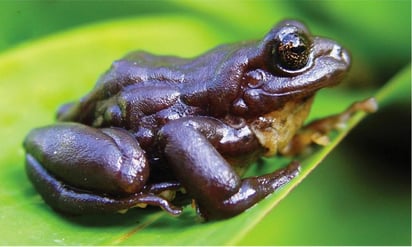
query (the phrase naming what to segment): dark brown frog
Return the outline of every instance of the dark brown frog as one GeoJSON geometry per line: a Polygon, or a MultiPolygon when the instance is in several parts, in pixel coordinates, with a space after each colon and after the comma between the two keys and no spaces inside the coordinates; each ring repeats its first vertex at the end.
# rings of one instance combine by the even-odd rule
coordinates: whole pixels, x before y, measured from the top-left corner
{"type": "MultiPolygon", "coordinates": [[[[312,36],[304,25],[295,21],[284,21],[277,25],[260,41],[244,42],[220,46],[196,58],[189,59],[167,56],[155,56],[145,52],[134,52],[115,62],[107,73],[101,77],[92,91],[77,102],[64,105],[58,113],[58,123],[32,130],[25,140],[27,174],[46,202],[59,211],[72,214],[81,214],[123,211],[133,207],[159,206],[173,215],[179,215],[182,209],[172,204],[174,192],[184,190],[196,202],[198,213],[207,218],[222,218],[236,215],[252,206],[296,176],[299,170],[299,164],[294,162],[285,168],[263,176],[246,178],[240,177],[247,165],[262,156],[271,156],[277,153],[295,153],[311,142],[301,144],[298,132],[307,116],[315,93],[321,88],[335,85],[340,82],[350,64],[348,53],[333,41],[312,36]]],[[[332,127],[336,122],[328,120],[326,125],[332,127]]]]}

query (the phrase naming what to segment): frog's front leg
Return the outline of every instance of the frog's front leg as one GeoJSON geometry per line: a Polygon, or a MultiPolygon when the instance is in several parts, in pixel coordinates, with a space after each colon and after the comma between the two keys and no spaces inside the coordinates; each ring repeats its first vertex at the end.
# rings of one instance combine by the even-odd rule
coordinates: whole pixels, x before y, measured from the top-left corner
{"type": "Polygon", "coordinates": [[[50,206],[59,211],[72,214],[80,214],[110,212],[122,211],[132,207],[150,204],[160,206],[172,214],[179,214],[182,210],[175,207],[166,200],[156,195],[150,190],[144,190],[149,174],[149,166],[143,151],[131,134],[124,130],[115,128],[97,129],[80,124],[72,123],[61,123],[59,124],[32,130],[25,140],[24,145],[27,152],[26,159],[26,171],[34,186],[50,206]]]}
{"type": "MultiPolygon", "coordinates": [[[[206,218],[224,218],[236,215],[251,207],[256,203],[288,182],[298,174],[300,164],[294,163],[285,168],[263,176],[241,179],[229,164],[217,150],[215,147],[222,143],[226,139],[233,139],[242,134],[236,130],[215,119],[204,117],[188,117],[169,122],[160,130],[160,140],[164,147],[164,151],[172,169],[178,179],[195,200],[198,206],[199,213],[206,218]]],[[[255,137],[251,135],[243,137],[237,144],[240,149],[249,149],[248,145],[253,146],[255,142],[249,139],[255,137]]]]}
{"type": "Polygon", "coordinates": [[[378,107],[376,100],[373,98],[369,98],[359,102],[355,102],[344,111],[338,114],[316,120],[304,126],[283,149],[280,150],[280,154],[292,156],[302,153],[307,147],[313,143],[320,145],[325,145],[329,143],[329,139],[328,134],[333,130],[338,129],[345,125],[349,118],[355,113],[359,111],[362,111],[367,113],[371,113],[376,111],[378,107]]]}

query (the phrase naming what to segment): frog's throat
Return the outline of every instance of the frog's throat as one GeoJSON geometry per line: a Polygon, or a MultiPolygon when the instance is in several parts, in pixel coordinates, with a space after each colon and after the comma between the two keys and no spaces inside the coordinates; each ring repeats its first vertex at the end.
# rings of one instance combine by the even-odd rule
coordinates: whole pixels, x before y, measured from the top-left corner
{"type": "Polygon", "coordinates": [[[279,150],[286,146],[303,124],[309,113],[313,100],[313,96],[308,99],[304,100],[304,102],[300,101],[296,101],[286,103],[283,108],[266,114],[253,121],[250,125],[252,130],[262,146],[267,149],[265,156],[272,156],[276,154],[278,150],[279,150]]]}

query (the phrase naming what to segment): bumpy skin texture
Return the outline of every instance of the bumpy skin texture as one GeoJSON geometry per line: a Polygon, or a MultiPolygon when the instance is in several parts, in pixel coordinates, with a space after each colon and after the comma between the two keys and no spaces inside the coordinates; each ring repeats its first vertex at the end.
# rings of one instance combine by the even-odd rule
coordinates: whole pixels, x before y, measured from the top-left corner
{"type": "Polygon", "coordinates": [[[248,165],[262,155],[273,155],[285,148],[302,125],[309,111],[314,94],[321,88],[337,84],[349,67],[349,55],[333,41],[312,36],[300,22],[286,21],[277,25],[260,41],[244,42],[220,46],[196,58],[188,59],[166,56],[156,56],[140,51],[131,53],[124,58],[114,62],[110,70],[100,78],[93,90],[79,101],[63,105],[58,113],[58,123],[32,130],[23,142],[27,153],[26,165],[28,176],[47,203],[57,210],[67,213],[78,214],[122,211],[132,207],[150,205],[160,206],[171,214],[179,214],[182,209],[171,205],[172,197],[165,196],[166,192],[184,189],[195,201],[199,212],[204,218],[225,218],[241,213],[296,176],[300,166],[294,162],[285,168],[263,176],[241,179],[239,175],[248,165]]]}

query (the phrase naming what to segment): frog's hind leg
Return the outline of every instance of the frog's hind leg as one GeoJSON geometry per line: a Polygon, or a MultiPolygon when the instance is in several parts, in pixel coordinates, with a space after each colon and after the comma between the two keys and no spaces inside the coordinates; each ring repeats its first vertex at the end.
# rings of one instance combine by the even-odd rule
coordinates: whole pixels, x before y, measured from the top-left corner
{"type": "Polygon", "coordinates": [[[75,123],[60,123],[54,125],[43,127],[31,131],[24,141],[24,146],[27,152],[26,159],[26,170],[29,178],[47,203],[57,210],[72,214],[98,213],[105,212],[114,212],[136,206],[147,204],[160,206],[172,214],[177,214],[179,210],[173,207],[165,200],[148,191],[144,191],[149,175],[149,165],[144,152],[132,134],[122,129],[114,128],[98,129],[75,123]]]}
{"type": "MultiPolygon", "coordinates": [[[[205,219],[216,218],[227,218],[238,214],[249,208],[288,182],[298,174],[299,170],[299,164],[294,162],[286,168],[263,176],[241,179],[229,164],[214,147],[211,143],[216,141],[216,136],[206,136],[210,129],[218,133],[222,123],[207,123],[207,119],[200,119],[200,122],[195,119],[188,120],[180,119],[167,123],[160,132],[160,141],[163,143],[166,157],[175,175],[195,201],[198,207],[198,211],[205,219]]],[[[231,129],[224,129],[223,133],[227,130],[231,129]]]]}
{"type": "Polygon", "coordinates": [[[143,192],[137,193],[121,198],[110,197],[109,195],[95,194],[85,191],[81,191],[70,187],[54,177],[42,166],[37,161],[34,157],[27,153],[26,160],[26,172],[38,192],[42,195],[43,199],[57,211],[68,214],[75,215],[105,213],[122,212],[134,207],[144,207],[147,205],[158,206],[172,215],[179,215],[182,211],[182,209],[173,205],[165,199],[152,193],[147,193],[143,192]]]}

